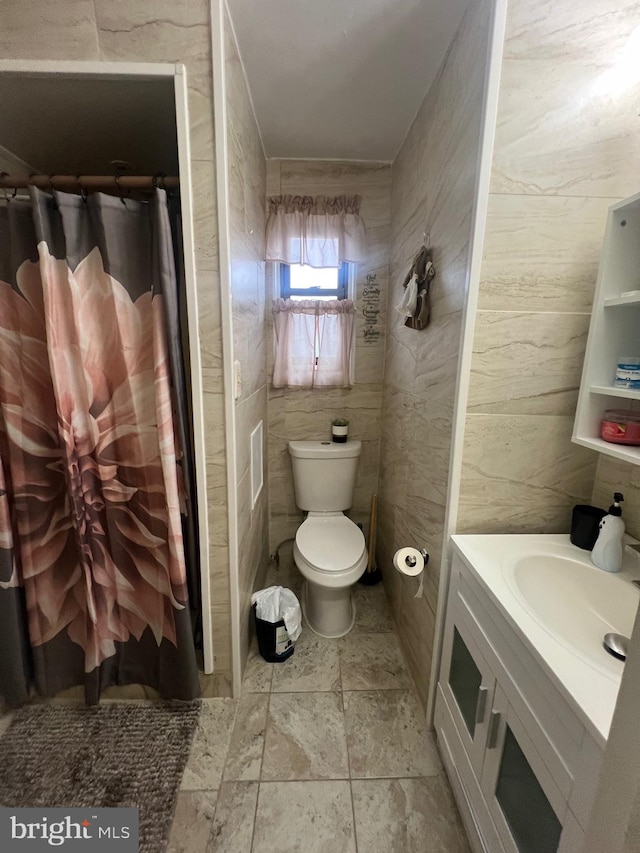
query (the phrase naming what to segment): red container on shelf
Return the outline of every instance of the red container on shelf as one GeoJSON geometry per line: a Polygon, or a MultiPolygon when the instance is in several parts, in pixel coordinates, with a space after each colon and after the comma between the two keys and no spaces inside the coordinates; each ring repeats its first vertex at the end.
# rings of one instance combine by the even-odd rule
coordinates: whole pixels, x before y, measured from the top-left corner
{"type": "Polygon", "coordinates": [[[636,412],[629,410],[606,410],[601,421],[600,436],[606,442],[630,445],[640,445],[640,412],[636,412]]]}

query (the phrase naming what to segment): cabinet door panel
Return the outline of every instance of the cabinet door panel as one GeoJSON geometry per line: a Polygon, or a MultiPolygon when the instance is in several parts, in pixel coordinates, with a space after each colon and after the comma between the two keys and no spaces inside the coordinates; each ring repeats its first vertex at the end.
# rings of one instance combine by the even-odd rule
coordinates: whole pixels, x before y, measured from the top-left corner
{"type": "Polygon", "coordinates": [[[488,688],[482,685],[482,673],[460,635],[458,628],[454,625],[451,661],[448,682],[471,738],[474,738],[476,723],[482,723],[486,712],[486,704],[488,688]]]}
{"type": "Polygon", "coordinates": [[[441,686],[438,686],[434,722],[437,734],[438,746],[457,801],[471,848],[476,853],[505,853],[504,849],[486,805],[478,780],[474,772],[453,720],[451,712],[443,696],[441,686]]]}
{"type": "Polygon", "coordinates": [[[544,738],[536,739],[541,756],[565,796],[569,796],[577,766],[584,733],[584,726],[534,659],[527,647],[518,637],[500,612],[484,594],[473,576],[468,573],[460,578],[455,602],[458,609],[457,621],[463,620],[468,633],[475,641],[497,680],[502,685],[510,703],[528,728],[536,726],[544,730],[544,738]]]}
{"type": "Polygon", "coordinates": [[[482,787],[487,804],[506,850],[510,853],[557,853],[562,829],[562,820],[566,811],[566,802],[544,765],[531,739],[501,689],[497,687],[490,715],[489,734],[483,770],[482,787]]]}
{"type": "Polygon", "coordinates": [[[446,626],[441,675],[441,684],[443,692],[462,741],[478,778],[481,774],[489,710],[493,699],[495,680],[484,659],[462,623],[455,620],[455,607],[446,626]]]}

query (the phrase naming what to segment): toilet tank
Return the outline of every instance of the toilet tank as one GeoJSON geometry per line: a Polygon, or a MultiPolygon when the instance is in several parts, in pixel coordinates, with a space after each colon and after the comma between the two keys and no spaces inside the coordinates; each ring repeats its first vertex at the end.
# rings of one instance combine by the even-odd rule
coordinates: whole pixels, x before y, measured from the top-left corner
{"type": "Polygon", "coordinates": [[[318,512],[344,511],[352,506],[358,460],[361,452],[361,442],[357,440],[350,440],[344,443],[325,441],[292,441],[288,443],[292,465],[296,504],[301,510],[318,512]]]}

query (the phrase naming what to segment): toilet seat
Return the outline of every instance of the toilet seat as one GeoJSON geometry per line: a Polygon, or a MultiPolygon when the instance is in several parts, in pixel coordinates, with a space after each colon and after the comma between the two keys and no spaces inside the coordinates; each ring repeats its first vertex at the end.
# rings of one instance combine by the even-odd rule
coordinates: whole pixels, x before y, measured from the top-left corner
{"type": "Polygon", "coordinates": [[[296,549],[306,564],[317,572],[331,574],[348,572],[360,564],[366,552],[366,545],[364,535],[354,522],[341,513],[329,515],[309,516],[297,530],[295,540],[296,549]]]}

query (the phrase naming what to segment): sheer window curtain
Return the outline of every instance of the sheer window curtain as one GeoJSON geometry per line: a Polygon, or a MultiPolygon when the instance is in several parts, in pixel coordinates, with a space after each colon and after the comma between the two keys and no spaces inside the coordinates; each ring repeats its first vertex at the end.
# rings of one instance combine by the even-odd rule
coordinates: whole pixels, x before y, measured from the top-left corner
{"type": "MultiPolygon", "coordinates": [[[[354,335],[355,305],[351,299],[329,301],[276,299],[273,305],[274,327],[276,347],[273,381],[274,388],[351,387],[350,369],[354,335]]],[[[332,198],[303,196],[278,196],[269,199],[269,215],[267,223],[266,260],[290,264],[301,264],[319,268],[338,268],[343,262],[362,263],[366,257],[366,236],[364,223],[359,214],[361,196],[332,198]]]]}
{"type": "Polygon", "coordinates": [[[350,367],[353,342],[355,308],[351,299],[330,301],[308,300],[299,301],[276,299],[273,306],[274,328],[276,343],[273,382],[274,388],[350,387],[350,367]]]}

